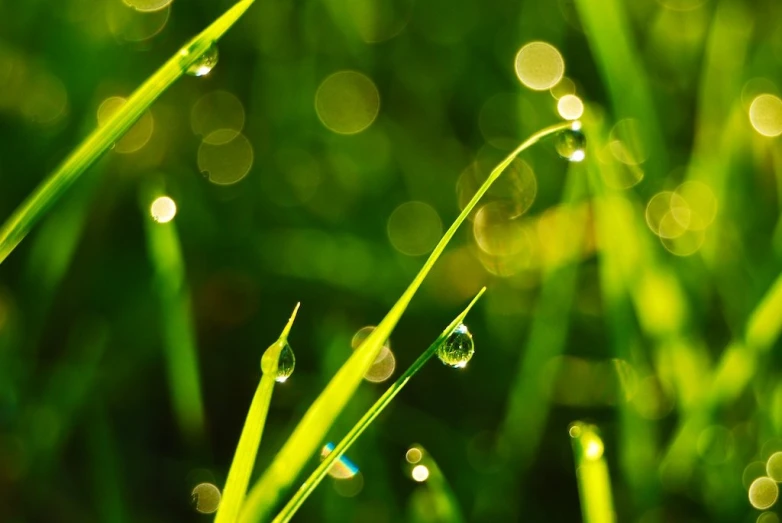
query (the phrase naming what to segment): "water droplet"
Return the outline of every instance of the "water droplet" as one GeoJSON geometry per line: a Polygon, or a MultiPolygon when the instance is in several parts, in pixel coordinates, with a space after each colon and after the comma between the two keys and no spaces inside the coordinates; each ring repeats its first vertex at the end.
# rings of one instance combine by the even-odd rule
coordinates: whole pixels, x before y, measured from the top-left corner
{"type": "Polygon", "coordinates": [[[218,47],[213,43],[196,61],[186,69],[187,74],[200,77],[208,74],[214,68],[218,61],[219,56],[218,47]]]}
{"type": "Polygon", "coordinates": [[[295,356],[289,344],[286,341],[280,353],[277,368],[275,380],[279,383],[285,382],[293,373],[295,366],[295,356]]]}
{"type": "Polygon", "coordinates": [[[457,368],[464,368],[474,353],[474,344],[472,336],[465,324],[460,324],[450,335],[438,349],[437,354],[439,359],[445,364],[457,368]]]}
{"type": "Polygon", "coordinates": [[[572,162],[581,162],[585,157],[586,138],[584,133],[574,125],[574,128],[564,130],[557,134],[555,147],[560,156],[572,162]]]}

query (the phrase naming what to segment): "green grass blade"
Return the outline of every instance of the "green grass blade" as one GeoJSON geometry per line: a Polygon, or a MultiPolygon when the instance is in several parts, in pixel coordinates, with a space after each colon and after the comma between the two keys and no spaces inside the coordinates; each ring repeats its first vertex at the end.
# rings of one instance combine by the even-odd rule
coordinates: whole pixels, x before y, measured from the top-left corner
{"type": "Polygon", "coordinates": [[[459,227],[493,183],[519,154],[545,137],[572,127],[574,123],[566,122],[546,128],[534,134],[518,147],[495,168],[470,201],[445,233],[415,278],[378,326],[349,358],[310,407],[270,466],[251,490],[241,517],[242,522],[260,521],[267,518],[282,494],[293,482],[308,460],[320,446],[326,433],[360,384],[366,371],[375,360],[384,342],[390,335],[412,298],[459,227]]]}
{"type": "Polygon", "coordinates": [[[34,225],[81,175],[87,168],[119,139],[166,89],[207,52],[210,48],[242,15],[255,0],[241,0],[181,49],[137,89],[120,109],[102,126],[94,130],[65,160],[14,212],[0,228],[0,264],[24,238],[34,225]]]}
{"type": "Polygon", "coordinates": [[[264,353],[261,366],[262,370],[262,376],[251,404],[228,475],[219,508],[215,518],[215,523],[234,523],[238,518],[245,496],[256,457],[261,440],[277,374],[277,369],[280,353],[287,342],[287,338],[297,313],[300,304],[297,304],[280,337],[264,353]]]}
{"type": "Polygon", "coordinates": [[[364,431],[389,404],[407,383],[423,366],[461,323],[487,288],[483,287],[464,310],[453,320],[439,336],[399,378],[394,382],[339,443],[325,458],[276,517],[273,523],[284,523],[289,521],[301,505],[314,490],[326,475],[335,461],[342,457],[349,448],[361,435],[364,431]]]}
{"type": "Polygon", "coordinates": [[[575,5],[584,28],[584,32],[608,89],[617,119],[624,118],[637,118],[642,124],[639,130],[643,144],[649,145],[649,157],[645,167],[654,175],[660,177],[667,174],[667,153],[664,143],[663,135],[654,104],[649,80],[643,65],[642,59],[632,38],[632,28],[627,16],[625,5],[618,0],[576,0],[575,5]]]}
{"type": "Polygon", "coordinates": [[[616,520],[613,505],[608,467],[603,456],[604,444],[595,426],[578,422],[571,424],[570,431],[576,466],[576,472],[581,503],[583,519],[585,523],[612,523],[616,520]]]}
{"type": "Polygon", "coordinates": [[[141,204],[148,248],[148,256],[154,271],[154,284],[159,303],[160,319],[173,407],[179,427],[189,443],[198,444],[204,440],[204,416],[195,330],[192,317],[190,293],[186,280],[184,263],[181,251],[178,232],[174,221],[159,224],[149,216],[149,206],[154,199],[163,195],[161,184],[146,186],[142,193],[141,204]]]}

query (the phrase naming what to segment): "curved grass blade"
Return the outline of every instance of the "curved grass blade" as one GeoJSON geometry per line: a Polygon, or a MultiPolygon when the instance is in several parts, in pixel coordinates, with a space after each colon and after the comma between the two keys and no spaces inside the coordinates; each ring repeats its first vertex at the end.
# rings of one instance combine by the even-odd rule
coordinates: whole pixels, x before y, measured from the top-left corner
{"type": "Polygon", "coordinates": [[[340,459],[349,448],[394,398],[408,382],[436,352],[439,348],[462,322],[471,309],[485,291],[484,286],[464,310],[453,320],[439,336],[415,361],[386,391],[364,415],[340,442],[324,459],[272,522],[277,523],[284,523],[289,521],[302,504],[327,474],[336,460],[340,459]]]}
{"type": "Polygon", "coordinates": [[[248,522],[266,520],[285,489],[291,486],[309,458],[315,453],[336,418],[360,384],[366,371],[376,359],[384,342],[391,334],[412,298],[459,227],[471,212],[484,194],[514,159],[525,150],[547,136],[573,127],[573,122],[566,122],[545,128],[531,136],[507,156],[491,173],[446,232],[409,286],[376,328],[366,339],[334,376],[308,410],[270,466],[251,490],[239,521],[248,522]]]}
{"type": "Polygon", "coordinates": [[[149,204],[164,194],[162,180],[152,181],[142,188],[140,200],[147,242],[149,260],[154,272],[154,287],[158,297],[160,318],[171,398],[178,425],[188,443],[195,447],[203,443],[205,422],[201,389],[195,326],[193,320],[190,293],[185,274],[185,267],[176,222],[158,223],[149,216],[149,204]]]}
{"type": "Polygon", "coordinates": [[[242,15],[255,0],[241,0],[181,49],[150,77],[129,97],[124,105],[102,126],[93,131],[64,161],[14,212],[0,228],[0,264],[24,238],[34,225],[80,176],[83,172],[129,129],[151,104],[176,80],[205,54],[212,46],[242,15]]]}
{"type": "Polygon", "coordinates": [[[576,471],[583,518],[585,523],[612,523],[616,520],[613,505],[608,467],[603,456],[604,444],[595,426],[575,421],[570,428],[570,433],[576,465],[576,471]]]}
{"type": "Polygon", "coordinates": [[[238,518],[247,489],[261,439],[276,379],[280,354],[287,343],[287,338],[301,303],[297,303],[290,318],[277,341],[267,348],[263,355],[261,364],[262,376],[251,404],[229,472],[218,511],[215,518],[215,523],[234,523],[238,518]]]}

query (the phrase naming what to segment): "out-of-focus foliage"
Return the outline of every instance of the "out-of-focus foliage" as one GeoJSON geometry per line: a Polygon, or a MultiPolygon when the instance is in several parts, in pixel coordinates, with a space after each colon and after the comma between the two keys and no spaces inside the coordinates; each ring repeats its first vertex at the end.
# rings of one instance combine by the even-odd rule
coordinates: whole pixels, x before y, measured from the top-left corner
{"type": "MultiPolygon", "coordinates": [[[[782,393],[778,337],[782,323],[782,137],[782,5],[772,0],[558,0],[445,2],[441,0],[258,1],[221,41],[209,64],[176,82],[125,136],[74,185],[0,267],[0,522],[205,521],[216,508],[215,485],[222,488],[260,372],[260,358],[297,301],[304,304],[289,339],[296,352],[296,372],[275,390],[253,477],[265,469],[313,400],[352,352],[354,334],[381,319],[415,275],[443,232],[498,162],[536,130],[564,119],[582,119],[587,157],[578,163],[579,135],[541,143],[513,161],[435,267],[328,438],[339,440],[391,381],[484,284],[489,290],[468,321],[476,352],[466,369],[427,365],[350,449],[351,473],[323,481],[293,521],[571,521],[606,512],[601,500],[612,502],[617,522],[774,521],[782,444],[782,393]],[[594,452],[587,441],[572,445],[572,426],[599,428],[599,475],[575,467],[594,452]],[[197,368],[180,366],[172,356],[194,348],[197,368]],[[142,188],[161,183],[153,198],[142,188]]],[[[4,220],[95,126],[188,40],[230,7],[230,0],[29,0],[0,2],[0,220],[4,220]]]]}

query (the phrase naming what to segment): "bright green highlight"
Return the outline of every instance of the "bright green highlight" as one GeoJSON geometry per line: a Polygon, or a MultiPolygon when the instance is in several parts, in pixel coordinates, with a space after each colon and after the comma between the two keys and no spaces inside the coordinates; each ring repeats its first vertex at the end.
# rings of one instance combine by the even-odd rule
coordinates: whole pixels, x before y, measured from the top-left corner
{"type": "Polygon", "coordinates": [[[263,353],[261,366],[262,370],[262,376],[251,404],[228,475],[221,502],[215,518],[215,523],[232,523],[236,521],[240,513],[262,436],[275,383],[278,378],[278,364],[281,354],[287,346],[290,351],[287,339],[300,305],[298,303],[278,339],[263,353]]]}
{"type": "Polygon", "coordinates": [[[155,274],[154,284],[158,297],[169,384],[177,422],[186,438],[193,442],[202,442],[204,434],[204,414],[199,374],[196,337],[191,307],[190,291],[187,284],[185,266],[181,250],[179,236],[174,222],[164,223],[155,222],[149,215],[149,202],[160,196],[162,183],[151,182],[142,192],[141,208],[146,234],[149,258],[155,274]]]}
{"type": "Polygon", "coordinates": [[[576,472],[583,517],[585,523],[611,523],[615,521],[608,468],[604,458],[604,444],[595,426],[579,422],[574,422],[569,429],[576,463],[576,472]]]}
{"type": "Polygon", "coordinates": [[[273,521],[277,523],[283,523],[289,521],[301,505],[314,490],[326,475],[335,461],[342,457],[345,453],[364,431],[395,397],[407,383],[443,345],[462,323],[469,312],[485,291],[485,286],[478,293],[460,315],[455,318],[433,343],[429,347],[386,391],[364,415],[332,451],[325,458],[286,505],[273,521]]]}
{"type": "Polygon", "coordinates": [[[361,382],[366,371],[374,361],[418,289],[458,229],[488,189],[519,154],[542,139],[558,132],[572,128],[573,123],[567,122],[548,127],[534,134],[520,145],[497,166],[493,170],[441,239],[415,278],[386,316],[340,369],[317,399],[313,402],[301,421],[265,473],[250,491],[245,509],[240,520],[245,522],[260,521],[266,519],[285,489],[291,485],[308,460],[318,449],[334,421],[361,382]]]}
{"type": "Polygon", "coordinates": [[[233,25],[255,0],[242,0],[231,8],[179,51],[135,91],[121,108],[114,113],[103,125],[95,129],[35,191],[22,203],[0,228],[0,264],[24,238],[35,224],[71,186],[80,177],[82,173],[120,138],[168,87],[213,48],[213,44],[233,25]]]}

